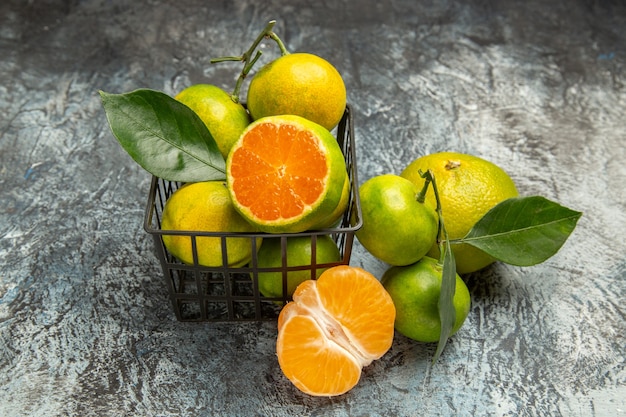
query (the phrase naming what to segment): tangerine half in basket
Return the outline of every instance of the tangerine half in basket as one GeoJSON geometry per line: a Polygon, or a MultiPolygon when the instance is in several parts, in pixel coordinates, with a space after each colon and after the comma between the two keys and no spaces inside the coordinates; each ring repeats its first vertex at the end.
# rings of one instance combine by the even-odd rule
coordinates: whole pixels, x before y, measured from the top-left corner
{"type": "Polygon", "coordinates": [[[287,378],[300,390],[313,396],[336,396],[347,392],[359,382],[362,368],[385,354],[392,345],[394,332],[395,308],[391,298],[382,285],[373,275],[361,268],[342,265],[328,269],[316,280],[308,280],[299,285],[293,295],[293,300],[282,309],[278,319],[277,355],[281,369],[287,378]]]}
{"type": "Polygon", "coordinates": [[[324,127],[299,116],[283,115],[264,117],[250,124],[233,147],[227,158],[226,171],[228,186],[234,206],[241,215],[265,233],[297,233],[316,228],[321,228],[340,203],[347,174],[344,156],[334,136],[324,127]]]}

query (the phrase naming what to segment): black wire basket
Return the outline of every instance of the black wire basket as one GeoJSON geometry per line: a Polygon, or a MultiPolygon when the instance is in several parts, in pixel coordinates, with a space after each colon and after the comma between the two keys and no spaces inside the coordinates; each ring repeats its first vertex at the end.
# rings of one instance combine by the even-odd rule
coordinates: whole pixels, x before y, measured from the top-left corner
{"type": "Polygon", "coordinates": [[[266,297],[260,293],[258,285],[258,274],[264,272],[281,272],[283,281],[283,294],[287,294],[287,272],[294,270],[306,270],[314,280],[320,269],[349,264],[355,233],[362,225],[362,220],[358,189],[353,119],[349,104],[336,130],[337,140],[343,151],[350,181],[350,193],[348,206],[336,227],[293,234],[235,233],[161,230],[162,213],[167,199],[183,184],[169,181],[153,176],[144,218],[144,229],[153,236],[156,252],[161,265],[176,316],[179,321],[259,321],[276,319],[282,306],[290,300],[290,296],[266,297]],[[222,248],[223,266],[209,267],[198,264],[196,239],[203,236],[219,238],[222,248]],[[311,261],[309,265],[287,266],[287,237],[306,236],[311,238],[311,261]],[[247,239],[251,248],[252,260],[242,267],[228,267],[226,240],[233,237],[247,239]],[[163,236],[168,234],[190,236],[194,264],[183,263],[169,252],[163,242],[163,236]],[[264,242],[270,239],[280,239],[281,267],[259,267],[256,256],[260,237],[264,242]],[[319,236],[329,235],[339,248],[340,257],[338,262],[318,264],[316,260],[316,244],[319,236]]]}

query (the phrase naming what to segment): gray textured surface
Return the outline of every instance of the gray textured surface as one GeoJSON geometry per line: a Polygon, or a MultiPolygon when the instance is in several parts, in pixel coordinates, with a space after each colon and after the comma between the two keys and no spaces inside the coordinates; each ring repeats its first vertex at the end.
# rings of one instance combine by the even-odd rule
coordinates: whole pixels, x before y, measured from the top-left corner
{"type": "MultiPolygon", "coordinates": [[[[626,85],[626,8],[621,1],[415,1],[309,2],[199,1],[5,1],[0,6],[0,416],[118,416],[305,415],[344,416],[491,415],[626,416],[625,324],[626,252],[626,85]],[[381,173],[398,172],[416,156],[444,149],[476,154],[505,167],[525,195],[540,194],[585,213],[574,234],[558,254],[540,266],[520,268],[500,264],[466,278],[474,300],[466,326],[450,341],[438,366],[428,368],[435,346],[416,344],[398,335],[389,353],[366,369],[359,385],[345,396],[329,399],[310,398],[298,392],[282,377],[274,354],[275,324],[182,324],[174,318],[150,239],[141,224],[150,178],[120,148],[109,131],[96,91],[123,92],[144,86],[173,94],[189,83],[210,82],[231,90],[238,66],[208,64],[211,57],[241,53],[270,18],[290,50],[304,50],[325,56],[344,74],[355,116],[360,181],[381,173]]],[[[386,267],[356,247],[352,262],[380,276],[386,267]]],[[[278,49],[267,42],[267,60],[278,49]]]]}

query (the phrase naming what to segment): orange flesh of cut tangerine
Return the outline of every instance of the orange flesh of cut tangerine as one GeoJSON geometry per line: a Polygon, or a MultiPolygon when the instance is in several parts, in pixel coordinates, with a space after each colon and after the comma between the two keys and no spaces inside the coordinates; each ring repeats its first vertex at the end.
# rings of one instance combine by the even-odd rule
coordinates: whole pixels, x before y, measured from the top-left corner
{"type": "Polygon", "coordinates": [[[293,300],[284,307],[279,316],[278,323],[277,356],[283,373],[298,389],[308,394],[318,396],[333,396],[345,393],[358,383],[362,368],[386,353],[392,345],[394,330],[395,308],[389,295],[376,278],[368,272],[360,268],[342,265],[328,269],[316,280],[305,281],[294,291],[293,300]]]}
{"type": "Polygon", "coordinates": [[[325,155],[320,148],[314,135],[307,131],[298,129],[290,124],[278,125],[263,122],[244,137],[242,146],[237,149],[232,158],[231,170],[232,176],[236,178],[232,186],[240,204],[249,208],[253,215],[261,219],[268,220],[285,219],[300,215],[306,207],[316,202],[324,189],[328,170],[325,155]]]}

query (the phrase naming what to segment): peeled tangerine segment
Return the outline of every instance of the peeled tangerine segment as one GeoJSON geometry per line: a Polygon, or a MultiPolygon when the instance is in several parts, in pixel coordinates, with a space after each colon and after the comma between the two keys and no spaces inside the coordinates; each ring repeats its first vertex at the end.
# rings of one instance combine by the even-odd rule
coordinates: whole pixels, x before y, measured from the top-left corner
{"type": "Polygon", "coordinates": [[[389,295],[377,279],[365,270],[348,266],[337,266],[326,271],[316,280],[308,280],[299,285],[293,296],[294,301],[287,304],[279,314],[278,325],[277,353],[282,372],[298,389],[310,395],[323,396],[339,395],[348,391],[358,383],[362,368],[386,353],[391,346],[394,332],[395,308],[389,295]]]}
{"type": "Polygon", "coordinates": [[[299,390],[312,395],[339,395],[356,385],[359,380],[361,372],[361,365],[351,354],[325,335],[323,330],[314,318],[304,315],[295,315],[288,320],[283,329],[281,340],[282,346],[279,361],[285,375],[299,390]]]}

